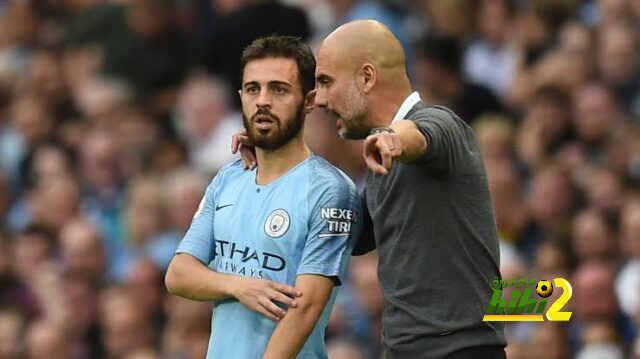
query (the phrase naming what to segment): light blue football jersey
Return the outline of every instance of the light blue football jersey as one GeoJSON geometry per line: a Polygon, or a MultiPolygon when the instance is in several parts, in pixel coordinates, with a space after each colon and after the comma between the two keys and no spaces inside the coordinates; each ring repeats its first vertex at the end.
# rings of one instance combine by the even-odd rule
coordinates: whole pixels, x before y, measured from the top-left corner
{"type": "MultiPolygon", "coordinates": [[[[176,251],[190,254],[218,272],[270,280],[294,286],[298,274],[316,274],[340,278],[344,273],[356,239],[362,228],[362,203],[354,184],[345,174],[321,157],[312,155],[266,186],[256,185],[256,170],[244,170],[240,160],[230,164],[219,172],[208,187],[189,229],[176,251]]],[[[215,301],[207,359],[254,359],[262,356],[276,325],[274,321],[245,307],[235,299],[215,301]]],[[[327,357],[324,340],[324,333],[337,291],[335,287],[318,322],[300,352],[297,358],[313,359],[327,357]]]]}

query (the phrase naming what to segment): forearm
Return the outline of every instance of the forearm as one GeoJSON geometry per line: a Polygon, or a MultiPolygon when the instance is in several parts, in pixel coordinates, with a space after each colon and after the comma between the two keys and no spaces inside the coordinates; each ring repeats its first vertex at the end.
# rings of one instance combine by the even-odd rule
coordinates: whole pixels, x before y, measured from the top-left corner
{"type": "Polygon", "coordinates": [[[171,294],[194,300],[203,301],[209,301],[225,299],[233,296],[233,286],[238,277],[231,275],[216,272],[204,265],[195,258],[187,254],[182,253],[175,256],[168,269],[165,279],[165,283],[168,290],[171,294]]]}
{"type": "Polygon", "coordinates": [[[288,309],[287,313],[277,326],[271,337],[264,355],[262,359],[276,359],[295,358],[311,333],[321,314],[324,306],[319,305],[309,306],[308,305],[288,309]]]}
{"type": "Polygon", "coordinates": [[[391,127],[397,135],[399,139],[402,151],[402,155],[393,159],[403,162],[412,162],[419,158],[426,153],[427,147],[427,142],[425,137],[414,122],[409,120],[402,120],[393,124],[391,127]]]}
{"type": "Polygon", "coordinates": [[[289,308],[286,314],[279,322],[268,343],[263,359],[278,359],[295,358],[309,336],[317,322],[329,298],[333,285],[333,279],[318,275],[298,275],[296,282],[296,289],[304,293],[297,301],[298,305],[294,308],[289,308]]]}

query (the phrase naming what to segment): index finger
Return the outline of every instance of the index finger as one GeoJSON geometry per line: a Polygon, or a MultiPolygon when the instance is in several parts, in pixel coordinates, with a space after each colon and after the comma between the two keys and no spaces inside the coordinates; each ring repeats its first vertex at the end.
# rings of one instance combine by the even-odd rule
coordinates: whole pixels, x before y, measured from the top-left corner
{"type": "Polygon", "coordinates": [[[288,307],[295,307],[297,306],[297,302],[289,296],[277,291],[273,291],[267,294],[269,295],[271,300],[277,301],[287,306],[288,307]]]}
{"type": "Polygon", "coordinates": [[[303,294],[300,291],[293,287],[288,285],[278,283],[274,285],[274,289],[277,291],[287,295],[291,297],[299,297],[303,294]]]}
{"type": "Polygon", "coordinates": [[[364,139],[363,148],[365,154],[372,152],[376,147],[375,144],[377,143],[378,139],[377,135],[371,135],[364,139]]]}
{"type": "Polygon", "coordinates": [[[377,142],[377,147],[379,151],[381,159],[381,164],[385,169],[389,170],[391,167],[391,159],[392,161],[391,153],[389,145],[386,142],[380,141],[377,142]]]}
{"type": "Polygon", "coordinates": [[[232,153],[235,154],[239,149],[241,143],[240,139],[240,135],[241,137],[243,133],[241,132],[237,132],[232,135],[232,139],[231,148],[232,153]]]}
{"type": "Polygon", "coordinates": [[[244,133],[239,133],[238,136],[238,140],[240,144],[246,147],[254,147],[253,143],[252,143],[250,138],[248,134],[244,133]]]}
{"type": "Polygon", "coordinates": [[[232,154],[235,154],[237,152],[239,144],[239,142],[237,138],[237,134],[233,134],[232,137],[231,150],[232,154]]]}
{"type": "Polygon", "coordinates": [[[280,319],[286,315],[286,311],[279,307],[275,304],[269,299],[268,298],[260,297],[258,300],[259,305],[260,305],[268,312],[268,316],[273,319],[272,315],[276,317],[275,321],[280,319]]]}
{"type": "Polygon", "coordinates": [[[253,149],[250,148],[245,146],[241,146],[240,149],[242,161],[245,169],[253,169],[256,165],[256,160],[255,155],[253,149]]]}
{"type": "Polygon", "coordinates": [[[366,138],[364,142],[363,149],[363,156],[366,164],[369,169],[378,174],[386,175],[388,172],[387,168],[381,165],[378,159],[378,155],[382,156],[378,147],[381,142],[379,140],[379,135],[371,135],[366,138]]]}
{"type": "Polygon", "coordinates": [[[244,131],[237,132],[232,135],[231,151],[234,154],[239,150],[241,145],[247,146],[248,147],[252,147],[252,144],[246,130],[242,130],[244,131]]]}
{"type": "Polygon", "coordinates": [[[369,169],[378,174],[386,175],[388,172],[386,168],[380,164],[378,162],[376,158],[374,153],[365,153],[364,156],[365,163],[369,169]]]}

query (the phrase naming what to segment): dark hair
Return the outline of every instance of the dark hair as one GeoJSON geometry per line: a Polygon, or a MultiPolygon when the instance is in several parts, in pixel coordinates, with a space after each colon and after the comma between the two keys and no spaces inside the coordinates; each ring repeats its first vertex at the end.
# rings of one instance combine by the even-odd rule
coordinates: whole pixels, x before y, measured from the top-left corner
{"type": "Polygon", "coordinates": [[[461,41],[457,38],[451,36],[427,35],[420,40],[417,44],[417,48],[418,56],[421,56],[442,66],[452,72],[456,74],[461,73],[463,52],[461,41]]]}
{"type": "Polygon", "coordinates": [[[547,102],[564,108],[567,104],[571,102],[571,98],[567,92],[561,87],[556,85],[550,84],[546,84],[548,85],[543,85],[536,89],[533,95],[533,102],[547,102]]]}
{"type": "Polygon", "coordinates": [[[243,77],[245,67],[250,61],[272,57],[281,57],[295,60],[299,71],[299,80],[304,95],[315,88],[315,68],[316,64],[314,55],[310,47],[304,43],[300,38],[288,36],[270,36],[257,39],[250,45],[244,49],[241,58],[241,78],[243,77]]]}
{"type": "Polygon", "coordinates": [[[44,240],[51,248],[52,251],[54,247],[56,243],[56,235],[53,230],[44,225],[36,223],[30,224],[18,234],[22,237],[37,237],[44,240]]]}

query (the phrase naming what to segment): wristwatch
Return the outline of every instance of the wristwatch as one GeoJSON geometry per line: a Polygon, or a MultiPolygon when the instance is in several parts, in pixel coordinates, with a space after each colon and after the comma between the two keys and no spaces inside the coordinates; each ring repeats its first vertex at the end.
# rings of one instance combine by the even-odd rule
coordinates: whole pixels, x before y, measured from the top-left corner
{"type": "Polygon", "coordinates": [[[385,132],[390,133],[395,133],[395,132],[392,128],[388,127],[377,127],[370,130],[369,135],[373,135],[385,132]]]}

